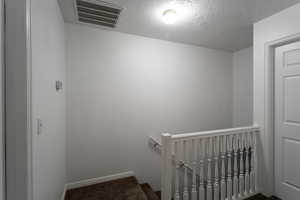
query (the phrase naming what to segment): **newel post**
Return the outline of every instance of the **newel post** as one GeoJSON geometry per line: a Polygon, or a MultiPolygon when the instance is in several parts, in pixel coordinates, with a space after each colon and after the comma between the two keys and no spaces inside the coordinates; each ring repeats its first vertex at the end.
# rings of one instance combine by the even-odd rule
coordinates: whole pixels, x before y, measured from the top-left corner
{"type": "Polygon", "coordinates": [[[162,196],[162,200],[171,200],[172,198],[172,139],[171,134],[165,133],[163,134],[162,135],[162,155],[161,178],[161,186],[162,196]]]}

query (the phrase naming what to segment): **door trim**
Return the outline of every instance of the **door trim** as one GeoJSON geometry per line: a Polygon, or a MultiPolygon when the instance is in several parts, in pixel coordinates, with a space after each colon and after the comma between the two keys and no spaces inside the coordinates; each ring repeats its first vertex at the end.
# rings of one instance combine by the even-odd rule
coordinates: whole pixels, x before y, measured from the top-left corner
{"type": "Polygon", "coordinates": [[[1,86],[0,91],[0,143],[0,158],[1,162],[0,171],[0,191],[1,197],[0,195],[0,200],[5,200],[5,126],[4,128],[5,123],[5,119],[4,112],[5,108],[4,105],[5,95],[4,91],[5,85],[4,79],[5,81],[4,70],[4,64],[5,48],[4,43],[5,39],[4,34],[5,29],[4,22],[5,18],[4,5],[4,0],[0,0],[0,20],[1,18],[0,27],[1,25],[0,31],[1,29],[0,38],[1,53],[0,58],[0,86],[1,86]]]}
{"type": "MultiPolygon", "coordinates": [[[[259,166],[260,170],[259,169],[260,173],[264,173],[268,178],[268,182],[271,186],[274,195],[275,187],[275,182],[274,184],[275,178],[274,166],[275,158],[274,160],[275,152],[275,144],[274,146],[275,138],[274,136],[275,132],[275,107],[274,103],[275,99],[274,93],[275,85],[274,80],[275,82],[275,48],[284,45],[291,43],[300,41],[300,33],[296,33],[298,34],[291,35],[278,39],[271,41],[265,43],[264,48],[264,71],[265,69],[264,78],[264,110],[263,112],[264,124],[259,124],[262,128],[262,143],[260,144],[264,149],[265,153],[264,159],[266,159],[266,166],[259,166]],[[268,172],[267,172],[262,169],[268,169],[268,172]]],[[[260,180],[260,184],[262,184],[262,180],[260,180]]],[[[260,149],[258,150],[262,151],[261,147],[260,149]]],[[[258,159],[263,159],[262,157],[258,159]]]]}
{"type": "Polygon", "coordinates": [[[32,133],[31,78],[31,0],[3,0],[5,4],[5,42],[4,40],[5,50],[5,54],[4,58],[5,62],[5,133],[5,140],[6,144],[5,151],[6,156],[5,161],[6,169],[5,173],[6,191],[6,200],[20,199],[29,200],[33,200],[33,193],[32,150],[32,133]],[[7,33],[16,33],[14,34],[6,34],[7,33]]]}

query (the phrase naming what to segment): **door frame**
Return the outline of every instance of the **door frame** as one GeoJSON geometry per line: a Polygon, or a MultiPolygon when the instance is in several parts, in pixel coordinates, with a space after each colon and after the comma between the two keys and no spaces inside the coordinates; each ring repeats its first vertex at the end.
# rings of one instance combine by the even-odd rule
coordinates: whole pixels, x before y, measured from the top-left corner
{"type": "Polygon", "coordinates": [[[5,68],[4,62],[4,58],[5,52],[4,54],[5,49],[4,42],[5,37],[4,36],[4,27],[5,29],[4,22],[5,18],[4,5],[4,1],[0,0],[0,20],[1,18],[0,27],[0,50],[1,48],[0,55],[0,106],[0,191],[1,197],[0,195],[0,200],[5,200],[5,127],[5,123],[4,108],[5,110],[4,103],[5,96],[4,89],[5,85],[4,78],[5,80],[4,71],[4,66],[5,68]]]}
{"type": "Polygon", "coordinates": [[[5,71],[4,69],[5,83],[4,89],[5,97],[5,163],[6,167],[5,174],[5,200],[12,200],[16,199],[33,200],[33,193],[32,150],[32,133],[31,78],[31,0],[3,0],[5,4],[5,38],[4,42],[5,50],[5,71]]]}
{"type": "MultiPolygon", "coordinates": [[[[264,172],[263,174],[267,174],[268,178],[267,182],[271,185],[272,193],[275,194],[275,172],[274,168],[275,156],[275,58],[275,48],[284,45],[300,41],[300,33],[290,35],[282,38],[271,41],[265,43],[264,48],[264,71],[265,69],[264,78],[264,108],[263,112],[264,124],[259,124],[261,125],[263,134],[261,136],[262,139],[259,150],[264,151],[265,158],[259,157],[262,164],[264,158],[266,160],[267,166],[260,166],[260,173],[264,172]],[[269,173],[267,173],[264,171],[264,167],[268,169],[269,173]]],[[[260,184],[264,184],[262,180],[260,180],[260,184]]]]}

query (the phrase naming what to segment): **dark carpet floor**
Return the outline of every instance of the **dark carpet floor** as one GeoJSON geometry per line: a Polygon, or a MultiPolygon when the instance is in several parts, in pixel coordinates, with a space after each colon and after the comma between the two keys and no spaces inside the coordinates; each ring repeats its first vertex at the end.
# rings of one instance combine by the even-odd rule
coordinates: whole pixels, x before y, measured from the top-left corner
{"type": "MultiPolygon", "coordinates": [[[[66,193],[65,200],[160,200],[160,192],[154,192],[149,184],[145,183],[140,185],[134,176],[126,178],[88,186],[69,190],[66,193]]],[[[263,195],[259,194],[254,196],[247,199],[248,200],[281,200],[274,197],[268,198],[263,195]]]]}
{"type": "Polygon", "coordinates": [[[145,183],[140,185],[143,191],[146,195],[148,200],[160,200],[160,196],[157,195],[157,192],[156,194],[148,183],[145,183]]]}
{"type": "Polygon", "coordinates": [[[129,177],[127,178],[121,179],[107,182],[93,185],[80,188],[72,189],[67,191],[65,200],[148,200],[147,197],[141,188],[137,181],[135,177],[129,177]]]}
{"type": "Polygon", "coordinates": [[[280,200],[280,199],[275,197],[271,197],[269,198],[261,194],[257,194],[259,195],[256,195],[245,200],[280,200]]]}

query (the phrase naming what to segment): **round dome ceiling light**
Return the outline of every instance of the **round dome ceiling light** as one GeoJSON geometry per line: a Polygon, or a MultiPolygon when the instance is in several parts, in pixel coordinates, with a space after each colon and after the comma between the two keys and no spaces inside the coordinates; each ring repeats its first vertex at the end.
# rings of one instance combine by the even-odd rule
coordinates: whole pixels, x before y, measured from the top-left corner
{"type": "Polygon", "coordinates": [[[162,17],[163,20],[165,24],[173,24],[177,21],[178,17],[178,16],[175,10],[173,9],[168,9],[164,11],[162,17]]]}

